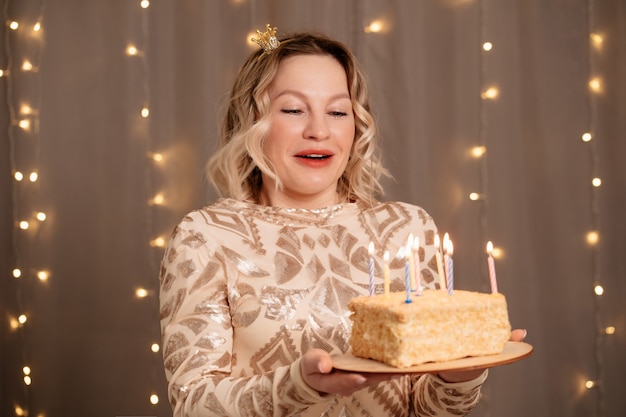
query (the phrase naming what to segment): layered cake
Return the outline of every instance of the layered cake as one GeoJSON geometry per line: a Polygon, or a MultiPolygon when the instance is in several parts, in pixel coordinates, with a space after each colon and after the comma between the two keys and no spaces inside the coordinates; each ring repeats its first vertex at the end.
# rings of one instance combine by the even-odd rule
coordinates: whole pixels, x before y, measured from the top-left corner
{"type": "Polygon", "coordinates": [[[352,313],[351,318],[353,323],[350,341],[353,356],[377,360],[392,366],[402,368],[429,362],[449,361],[470,356],[480,356],[501,353],[510,336],[511,330],[505,296],[499,293],[492,294],[455,290],[452,295],[440,290],[425,290],[419,296],[413,295],[410,303],[406,303],[406,292],[401,292],[359,297],[350,300],[348,306],[352,313]]]}

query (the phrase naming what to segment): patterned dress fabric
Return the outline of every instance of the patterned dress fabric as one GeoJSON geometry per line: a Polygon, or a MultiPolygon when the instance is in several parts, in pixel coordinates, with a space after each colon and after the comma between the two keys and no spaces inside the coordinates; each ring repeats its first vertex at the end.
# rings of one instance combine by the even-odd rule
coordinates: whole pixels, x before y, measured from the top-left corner
{"type": "Polygon", "coordinates": [[[322,395],[304,383],[299,370],[299,357],[309,349],[320,348],[332,354],[348,352],[351,325],[347,303],[352,297],[370,294],[368,244],[375,243],[374,289],[377,294],[383,291],[382,272],[383,252],[390,251],[391,291],[404,291],[404,260],[394,257],[411,232],[419,238],[422,284],[428,288],[438,288],[434,245],[435,223],[422,208],[401,202],[378,203],[371,208],[357,201],[316,210],[290,209],[264,206],[230,199],[221,199],[211,205],[186,215],[174,230],[163,258],[160,279],[160,309],[164,362],[169,394],[175,417],[226,416],[463,416],[476,405],[487,372],[475,380],[462,383],[447,383],[433,375],[407,376],[358,391],[352,396],[322,395]]]}

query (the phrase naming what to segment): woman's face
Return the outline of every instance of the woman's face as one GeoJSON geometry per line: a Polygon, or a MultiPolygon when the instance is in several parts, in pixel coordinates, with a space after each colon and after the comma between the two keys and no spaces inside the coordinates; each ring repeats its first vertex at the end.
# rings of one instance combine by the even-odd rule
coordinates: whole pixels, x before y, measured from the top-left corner
{"type": "Polygon", "coordinates": [[[283,185],[283,189],[277,190],[273,181],[264,175],[261,193],[264,204],[286,207],[317,208],[338,203],[337,184],[345,169],[349,158],[355,133],[355,121],[344,69],[333,57],[325,55],[297,55],[283,60],[269,89],[271,122],[269,134],[264,144],[264,151],[283,185]]]}

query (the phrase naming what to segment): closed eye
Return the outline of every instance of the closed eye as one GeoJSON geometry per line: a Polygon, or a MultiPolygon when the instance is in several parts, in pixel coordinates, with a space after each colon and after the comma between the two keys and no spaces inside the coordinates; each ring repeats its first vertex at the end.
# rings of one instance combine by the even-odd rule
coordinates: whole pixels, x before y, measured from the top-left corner
{"type": "Polygon", "coordinates": [[[292,114],[296,115],[297,114],[301,114],[302,112],[301,110],[297,109],[282,109],[281,112],[287,114],[292,114]]]}
{"type": "Polygon", "coordinates": [[[347,116],[347,113],[338,111],[333,111],[329,113],[331,116],[339,118],[339,117],[343,117],[347,116]]]}

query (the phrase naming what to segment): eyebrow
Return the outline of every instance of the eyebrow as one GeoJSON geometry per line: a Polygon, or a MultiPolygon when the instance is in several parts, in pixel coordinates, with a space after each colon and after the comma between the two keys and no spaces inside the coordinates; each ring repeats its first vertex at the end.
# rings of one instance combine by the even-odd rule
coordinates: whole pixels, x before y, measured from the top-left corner
{"type": "MultiPolygon", "coordinates": [[[[291,89],[287,89],[282,91],[274,97],[275,99],[280,97],[284,95],[289,95],[289,94],[304,98],[308,97],[307,95],[299,91],[291,89]]],[[[346,93],[342,92],[342,93],[337,94],[330,97],[329,98],[330,101],[332,101],[340,99],[346,99],[350,100],[351,98],[349,94],[350,93],[346,93]]]]}

